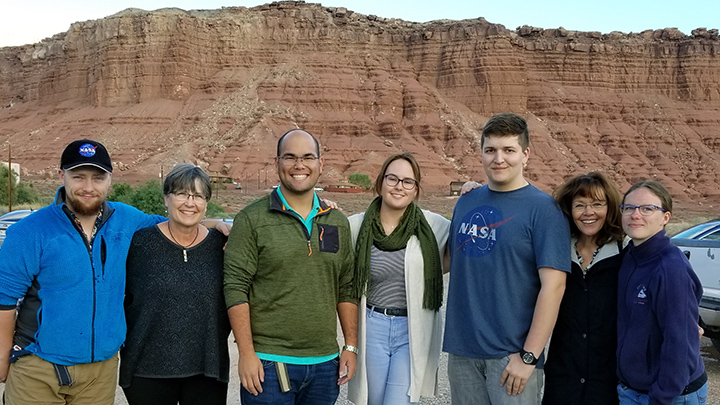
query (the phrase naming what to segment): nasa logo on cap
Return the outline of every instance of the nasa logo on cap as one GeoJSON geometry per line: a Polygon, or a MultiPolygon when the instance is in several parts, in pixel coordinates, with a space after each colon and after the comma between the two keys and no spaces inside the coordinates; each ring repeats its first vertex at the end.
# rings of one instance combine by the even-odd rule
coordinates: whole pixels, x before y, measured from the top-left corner
{"type": "Polygon", "coordinates": [[[64,150],[61,157],[60,168],[63,170],[69,170],[84,166],[94,166],[99,168],[108,173],[112,173],[112,162],[106,148],[98,142],[87,139],[82,139],[71,142],[64,150]]]}
{"type": "Polygon", "coordinates": [[[96,151],[96,146],[94,146],[88,143],[87,143],[80,146],[79,151],[80,154],[85,157],[91,157],[95,155],[96,151]]]}

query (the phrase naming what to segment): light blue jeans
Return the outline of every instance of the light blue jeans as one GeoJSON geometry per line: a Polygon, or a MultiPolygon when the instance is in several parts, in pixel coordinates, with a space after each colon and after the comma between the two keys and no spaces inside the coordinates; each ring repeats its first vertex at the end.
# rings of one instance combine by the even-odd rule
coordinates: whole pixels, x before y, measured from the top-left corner
{"type": "Polygon", "coordinates": [[[368,383],[368,405],[394,405],[411,404],[409,395],[410,379],[410,366],[408,324],[408,317],[388,316],[370,309],[366,308],[366,348],[365,352],[368,383]]]}
{"type": "MultiPolygon", "coordinates": [[[[620,404],[621,405],[649,405],[649,396],[645,394],[636,391],[620,383],[617,388],[620,404]]],[[[708,391],[708,386],[706,382],[702,387],[695,392],[677,397],[673,400],[673,405],[704,405],[707,403],[708,391]]]]}
{"type": "Polygon", "coordinates": [[[509,356],[497,359],[475,359],[449,353],[448,362],[448,373],[451,390],[452,405],[539,405],[541,401],[541,390],[544,374],[543,370],[535,369],[526,384],[521,394],[514,396],[508,395],[506,387],[500,385],[502,373],[509,361],[509,356]]]}

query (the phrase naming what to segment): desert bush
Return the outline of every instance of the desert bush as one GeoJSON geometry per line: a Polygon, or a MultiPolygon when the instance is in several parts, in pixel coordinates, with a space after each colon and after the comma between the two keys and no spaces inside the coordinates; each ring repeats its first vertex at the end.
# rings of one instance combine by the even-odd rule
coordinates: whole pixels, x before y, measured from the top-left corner
{"type": "Polygon", "coordinates": [[[367,190],[368,189],[370,189],[372,183],[370,178],[367,174],[359,173],[354,173],[349,176],[349,182],[356,185],[360,186],[367,190]]]}
{"type": "Polygon", "coordinates": [[[166,215],[166,208],[164,202],[162,184],[157,180],[151,180],[143,184],[136,186],[130,200],[130,204],[144,212],[149,214],[166,215]]]}
{"type": "Polygon", "coordinates": [[[206,217],[209,218],[223,218],[228,217],[228,213],[226,212],[224,208],[217,204],[212,201],[209,201],[207,207],[206,217]]]}
{"type": "Polygon", "coordinates": [[[12,189],[12,204],[31,204],[39,201],[38,193],[34,189],[32,183],[22,182],[24,183],[18,183],[16,179],[17,173],[13,171],[14,174],[11,178],[11,184],[9,184],[8,179],[10,171],[7,167],[0,167],[0,205],[8,205],[9,201],[8,194],[10,185],[12,189]]]}
{"type": "Polygon", "coordinates": [[[130,205],[133,193],[133,187],[126,183],[119,183],[117,184],[113,184],[111,194],[106,198],[110,201],[122,202],[130,205]]]}

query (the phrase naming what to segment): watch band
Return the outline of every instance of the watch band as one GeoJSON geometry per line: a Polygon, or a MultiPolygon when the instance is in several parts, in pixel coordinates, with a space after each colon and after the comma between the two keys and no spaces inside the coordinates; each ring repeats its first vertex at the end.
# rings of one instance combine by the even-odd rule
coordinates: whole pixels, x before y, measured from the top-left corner
{"type": "Polygon", "coordinates": [[[521,359],[525,364],[530,365],[535,365],[538,363],[539,359],[535,357],[534,353],[521,349],[520,354],[521,359]]]}
{"type": "Polygon", "coordinates": [[[350,345],[344,345],[342,349],[343,351],[347,351],[357,354],[355,355],[359,354],[359,350],[356,346],[350,345]]]}

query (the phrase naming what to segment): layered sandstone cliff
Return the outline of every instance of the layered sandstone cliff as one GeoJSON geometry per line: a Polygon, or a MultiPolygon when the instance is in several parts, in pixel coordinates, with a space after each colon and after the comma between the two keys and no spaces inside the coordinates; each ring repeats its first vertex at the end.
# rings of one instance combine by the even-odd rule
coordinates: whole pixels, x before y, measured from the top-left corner
{"type": "Polygon", "coordinates": [[[272,162],[276,138],[289,128],[302,127],[317,135],[324,147],[326,185],[358,171],[374,176],[385,156],[406,149],[419,156],[428,188],[445,188],[452,179],[484,179],[479,156],[479,135],[484,121],[495,112],[512,111],[527,117],[531,127],[531,158],[527,173],[533,182],[548,191],[569,174],[597,169],[610,173],[622,188],[641,178],[659,178],[678,198],[719,205],[720,201],[720,41],[717,30],[696,29],[689,37],[672,28],[634,34],[582,32],[526,27],[510,30],[482,19],[415,23],[358,14],[346,9],[299,2],[280,2],[256,7],[189,11],[166,9],[149,12],[132,8],[100,20],[76,23],[66,32],[36,44],[0,49],[0,128],[0,142],[12,144],[14,159],[22,163],[29,177],[55,171],[60,150],[68,141],[83,136],[100,140],[111,149],[120,177],[154,176],[160,167],[187,160],[240,180],[265,176],[276,179],[272,162]]]}

